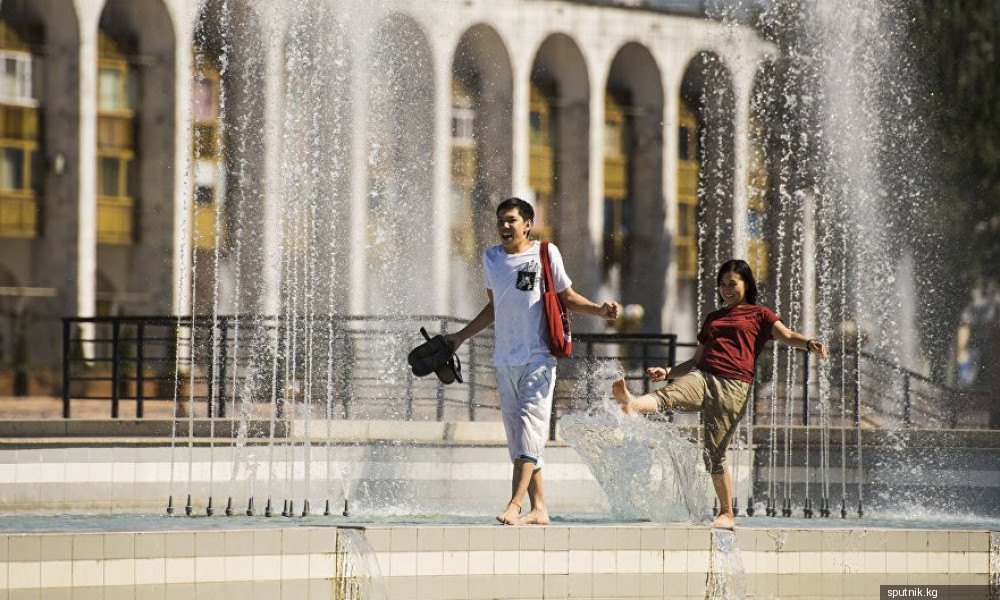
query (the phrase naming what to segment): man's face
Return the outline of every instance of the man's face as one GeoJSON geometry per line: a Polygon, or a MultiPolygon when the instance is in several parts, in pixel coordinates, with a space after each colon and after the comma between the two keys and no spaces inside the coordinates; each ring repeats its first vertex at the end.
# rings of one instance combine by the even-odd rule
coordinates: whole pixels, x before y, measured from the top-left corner
{"type": "Polygon", "coordinates": [[[497,228],[503,248],[509,252],[521,248],[528,241],[527,237],[532,224],[530,220],[524,220],[517,209],[513,208],[499,214],[497,218],[497,228]]]}

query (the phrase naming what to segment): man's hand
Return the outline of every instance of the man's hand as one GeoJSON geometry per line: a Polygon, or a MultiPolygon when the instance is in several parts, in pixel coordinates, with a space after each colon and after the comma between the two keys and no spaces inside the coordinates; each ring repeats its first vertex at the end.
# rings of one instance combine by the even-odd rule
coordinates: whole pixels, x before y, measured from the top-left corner
{"type": "Polygon", "coordinates": [[[618,303],[614,302],[605,302],[600,308],[598,316],[608,320],[615,320],[618,318],[620,311],[618,303]]]}
{"type": "Polygon", "coordinates": [[[661,381],[666,381],[669,371],[670,370],[659,367],[651,367],[646,369],[646,373],[647,377],[652,381],[656,382],[661,381]]]}
{"type": "Polygon", "coordinates": [[[452,350],[453,353],[456,352],[461,345],[465,340],[455,334],[445,334],[445,340],[452,350]]]}

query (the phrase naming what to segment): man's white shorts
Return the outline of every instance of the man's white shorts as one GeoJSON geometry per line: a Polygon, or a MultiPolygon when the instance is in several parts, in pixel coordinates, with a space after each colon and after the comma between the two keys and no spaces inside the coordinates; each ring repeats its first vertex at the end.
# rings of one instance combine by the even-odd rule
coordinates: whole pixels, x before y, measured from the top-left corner
{"type": "Polygon", "coordinates": [[[495,370],[501,404],[501,409],[511,460],[524,459],[534,463],[538,469],[543,466],[542,453],[548,437],[552,403],[556,374],[556,365],[553,361],[514,366],[496,366],[495,370]]]}

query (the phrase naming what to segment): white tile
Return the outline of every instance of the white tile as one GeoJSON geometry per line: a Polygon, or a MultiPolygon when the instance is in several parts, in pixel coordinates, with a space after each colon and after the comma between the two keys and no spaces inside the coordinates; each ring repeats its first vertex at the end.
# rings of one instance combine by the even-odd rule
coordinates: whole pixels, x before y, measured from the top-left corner
{"type": "Polygon", "coordinates": [[[616,573],[617,566],[616,561],[616,552],[612,550],[595,550],[593,553],[593,565],[592,572],[596,574],[607,574],[616,573]]]}
{"type": "Polygon", "coordinates": [[[95,560],[73,560],[73,587],[98,587],[103,586],[103,567],[101,561],[95,560]]]}
{"type": "Polygon", "coordinates": [[[664,553],[662,550],[643,550],[639,552],[639,572],[646,574],[659,574],[663,573],[664,553]]]}
{"type": "Polygon", "coordinates": [[[799,573],[799,554],[796,552],[781,552],[777,554],[777,573],[780,575],[791,575],[799,573]]]}
{"type": "Polygon", "coordinates": [[[541,575],[545,573],[545,551],[521,551],[519,558],[519,574],[526,575],[541,575]]]}
{"type": "Polygon", "coordinates": [[[928,558],[930,553],[919,551],[906,552],[907,558],[907,572],[912,573],[928,573],[928,558]]]}
{"type": "Polygon", "coordinates": [[[375,552],[374,554],[376,562],[382,576],[391,576],[390,568],[391,552],[375,552]]]}
{"type": "Polygon", "coordinates": [[[817,551],[812,551],[808,552],[799,552],[799,572],[801,573],[818,574],[822,572],[821,567],[821,552],[817,551]]]}
{"type": "Polygon", "coordinates": [[[417,576],[417,563],[416,552],[392,552],[390,555],[390,571],[392,577],[409,576],[417,576]]]}
{"type": "Polygon", "coordinates": [[[133,561],[134,567],[134,577],[135,585],[161,585],[165,583],[165,558],[149,558],[147,559],[136,559],[133,561]]]}
{"type": "Polygon", "coordinates": [[[313,554],[309,555],[309,577],[312,579],[328,579],[332,578],[336,575],[337,567],[336,563],[337,559],[335,554],[330,553],[326,554],[313,554]]]}
{"type": "Polygon", "coordinates": [[[253,581],[253,556],[227,556],[223,558],[225,575],[226,581],[253,581]]]}
{"type": "MultiPolygon", "coordinates": [[[[193,557],[183,557],[179,558],[165,558],[165,584],[191,583],[195,583],[195,561],[193,557]]],[[[75,585],[85,585],[76,583],[76,572],[74,569],[74,579],[75,585]]]]}
{"type": "Polygon", "coordinates": [[[422,551],[416,553],[417,565],[416,575],[421,577],[426,576],[439,576],[443,575],[443,552],[437,551],[422,551]]]}
{"type": "MultiPolygon", "coordinates": [[[[824,574],[839,574],[843,572],[843,552],[837,551],[821,551],[821,572],[824,574]]],[[[758,565],[760,565],[760,556],[758,559],[758,565]]]]}
{"type": "Polygon", "coordinates": [[[281,578],[281,557],[277,555],[258,555],[253,557],[253,576],[255,581],[279,581],[281,578]]]}
{"type": "Polygon", "coordinates": [[[902,574],[907,572],[907,552],[889,551],[885,553],[886,559],[886,573],[902,574]]]}
{"type": "Polygon", "coordinates": [[[48,588],[55,587],[72,587],[72,561],[67,560],[63,561],[43,561],[40,565],[40,586],[48,588]]]}
{"type": "Polygon", "coordinates": [[[443,553],[443,575],[450,576],[460,575],[466,577],[469,573],[470,553],[466,551],[447,551],[443,553]]]}
{"type": "Polygon", "coordinates": [[[294,555],[284,554],[281,559],[281,573],[282,579],[308,579],[309,573],[309,555],[294,555]]]}
{"type": "Polygon", "coordinates": [[[989,573],[989,556],[988,552],[970,552],[968,556],[969,562],[969,573],[976,574],[985,574],[989,573]]]}
{"type": "Polygon", "coordinates": [[[951,574],[965,574],[970,573],[970,564],[969,557],[967,552],[948,552],[948,572],[951,574]]]}
{"type": "Polygon", "coordinates": [[[863,552],[863,572],[871,574],[883,574],[887,572],[886,553],[882,551],[863,552]]]}
{"type": "Polygon", "coordinates": [[[568,555],[568,569],[570,574],[588,574],[593,572],[593,550],[569,550],[568,555]]]}
{"type": "Polygon", "coordinates": [[[695,574],[708,573],[710,562],[710,551],[706,550],[687,550],[687,562],[688,572],[695,574]]]}
{"type": "Polygon", "coordinates": [[[949,552],[925,552],[926,560],[926,573],[933,574],[939,574],[948,573],[949,565],[949,552]]]}
{"type": "Polygon", "coordinates": [[[20,562],[12,563],[13,567],[9,572],[8,577],[8,589],[12,590],[19,589],[39,589],[41,584],[41,563],[32,561],[30,562],[20,562]]]}
{"type": "Polygon", "coordinates": [[[492,575],[495,571],[495,551],[470,551],[468,569],[469,575],[492,575]]]}
{"type": "Polygon", "coordinates": [[[102,483],[111,482],[113,470],[111,463],[89,463],[88,468],[88,481],[95,483],[102,483]]]}
{"type": "Polygon", "coordinates": [[[548,551],[544,553],[544,574],[549,575],[564,575],[569,573],[569,551],[548,551]]]}
{"type": "Polygon", "coordinates": [[[494,551],[494,570],[496,575],[511,575],[518,574],[520,567],[518,551],[494,551]]]}
{"type": "Polygon", "coordinates": [[[664,573],[687,573],[688,569],[687,550],[668,550],[664,552],[664,573]]]}
{"type": "Polygon", "coordinates": [[[104,586],[131,586],[135,584],[135,569],[133,559],[115,559],[104,561],[104,586]]]}
{"type": "Polygon", "coordinates": [[[6,590],[8,587],[8,575],[9,563],[5,562],[0,562],[0,590],[6,590]]]}
{"type": "Polygon", "coordinates": [[[0,464],[0,484],[12,484],[16,482],[16,464],[10,463],[0,464]]]}
{"type": "Polygon", "coordinates": [[[622,574],[629,573],[640,573],[640,551],[636,550],[618,550],[616,553],[616,558],[617,572],[622,574]]]}
{"type": "MultiPolygon", "coordinates": [[[[757,557],[758,553],[755,551],[741,551],[741,557],[743,561],[744,571],[746,573],[757,573],[757,557]]],[[[817,559],[817,565],[818,563],[818,557],[817,559]]]]}

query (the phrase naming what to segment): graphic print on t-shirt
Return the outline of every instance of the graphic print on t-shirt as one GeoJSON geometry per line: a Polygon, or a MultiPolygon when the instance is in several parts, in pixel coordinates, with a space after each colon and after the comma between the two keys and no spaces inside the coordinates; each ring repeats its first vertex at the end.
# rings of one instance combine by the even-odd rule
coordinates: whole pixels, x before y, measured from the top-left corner
{"type": "Polygon", "coordinates": [[[540,270],[538,264],[533,260],[518,267],[516,285],[516,289],[527,292],[534,290],[538,274],[540,270]]]}

